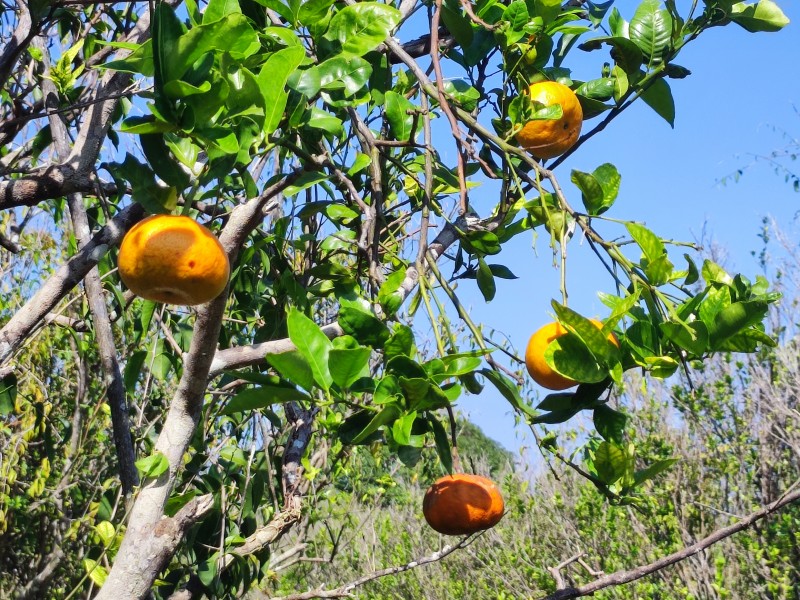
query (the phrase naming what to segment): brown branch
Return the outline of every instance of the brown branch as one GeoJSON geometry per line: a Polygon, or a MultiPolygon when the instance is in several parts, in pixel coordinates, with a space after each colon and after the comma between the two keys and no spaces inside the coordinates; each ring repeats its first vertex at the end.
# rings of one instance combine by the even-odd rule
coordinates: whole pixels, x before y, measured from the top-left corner
{"type": "Polygon", "coordinates": [[[583,586],[562,589],[540,599],[543,600],[563,600],[590,595],[608,587],[621,585],[644,577],[695,555],[722,540],[746,529],[758,521],[794,502],[800,500],[800,489],[790,491],[798,485],[795,483],[781,498],[742,519],[741,521],[720,529],[695,543],[649,564],[640,566],[632,569],[609,574],[583,586]]]}
{"type": "Polygon", "coordinates": [[[425,557],[400,565],[372,572],[357,579],[352,582],[332,590],[317,589],[306,592],[271,598],[271,600],[309,600],[319,598],[333,598],[352,597],[353,590],[367,583],[380,578],[401,573],[419,567],[439,561],[456,551],[467,546],[485,532],[480,532],[472,536],[467,536],[456,544],[446,546],[439,551],[425,557]]]}

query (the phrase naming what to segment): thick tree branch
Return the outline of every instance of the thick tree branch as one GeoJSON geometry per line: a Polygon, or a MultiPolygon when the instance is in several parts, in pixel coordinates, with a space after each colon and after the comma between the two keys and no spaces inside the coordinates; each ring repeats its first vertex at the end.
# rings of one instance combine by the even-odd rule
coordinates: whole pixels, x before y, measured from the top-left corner
{"type": "MultiPolygon", "coordinates": [[[[189,351],[185,357],[182,375],[154,449],[167,458],[169,469],[156,479],[145,482],[131,510],[127,531],[108,577],[96,600],[141,599],[147,597],[158,574],[165,568],[186,528],[158,541],[152,541],[153,531],[162,520],[165,507],[201,416],[210,367],[214,356],[228,294],[227,288],[220,296],[199,308],[189,351]]],[[[233,264],[248,234],[264,219],[264,210],[271,199],[279,194],[300,174],[298,170],[267,189],[258,197],[234,209],[219,239],[233,264]]]]}
{"type": "MultiPolygon", "coordinates": [[[[93,320],[95,336],[106,386],[106,392],[111,412],[113,435],[123,493],[128,495],[139,482],[135,461],[135,457],[125,389],[116,353],[116,346],[99,271],[96,266],[89,270],[84,279],[84,288],[93,320]]],[[[74,232],[80,249],[91,243],[91,230],[82,194],[69,194],[67,199],[74,232]]],[[[56,156],[61,161],[70,154],[70,141],[66,126],[58,114],[52,114],[49,119],[56,156]]],[[[59,105],[57,88],[50,78],[46,77],[41,82],[45,105],[49,109],[56,109],[59,105]]],[[[46,69],[49,74],[49,63],[47,50],[43,43],[35,43],[42,53],[46,69]]]]}
{"type": "Polygon", "coordinates": [[[566,588],[542,598],[541,600],[563,600],[591,595],[598,591],[608,587],[622,585],[649,575],[701,552],[718,542],[734,534],[745,530],[758,521],[794,502],[800,500],[800,488],[793,491],[790,491],[774,502],[749,515],[738,522],[720,529],[699,541],[676,552],[648,564],[624,571],[609,574],[583,586],[566,588]]]}

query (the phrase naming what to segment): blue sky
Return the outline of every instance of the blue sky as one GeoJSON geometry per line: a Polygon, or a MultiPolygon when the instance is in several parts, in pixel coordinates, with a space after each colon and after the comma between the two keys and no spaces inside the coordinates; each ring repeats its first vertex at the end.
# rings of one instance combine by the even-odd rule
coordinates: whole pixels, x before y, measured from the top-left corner
{"type": "MultiPolygon", "coordinates": [[[[670,81],[676,105],[675,129],[642,103],[632,106],[605,130],[590,140],[556,170],[572,204],[580,207],[580,197],[569,182],[570,169],[590,171],[606,161],[616,165],[622,176],[621,194],[607,216],[641,221],[664,238],[697,242],[704,233],[727,252],[726,267],[752,278],[761,271],[750,252],[760,250],[761,218],[774,217],[786,230],[796,229],[796,214],[800,208],[800,196],[764,163],[754,165],[739,181],[722,185],[719,181],[753,160],[751,154],[766,154],[786,144],[776,127],[800,137],[800,81],[800,5],[785,0],[779,4],[793,23],[778,33],[751,34],[735,25],[710,30],[683,50],[677,62],[693,71],[689,78],[670,81]]],[[[559,297],[559,272],[553,265],[547,234],[541,234],[533,253],[531,235],[520,235],[491,261],[506,264],[520,278],[512,281],[497,280],[498,292],[492,303],[485,303],[473,282],[465,281],[458,287],[474,319],[507,334],[521,354],[531,333],[551,318],[550,299],[559,297]]],[[[613,282],[585,244],[576,236],[568,247],[568,276],[569,306],[588,316],[604,317],[608,312],[597,298],[597,291],[614,293],[613,282]]],[[[465,396],[458,405],[490,436],[512,450],[531,443],[529,437],[520,437],[507,403],[488,386],[480,396],[465,396]]],[[[586,61],[567,61],[577,79],[593,79],[606,56],[600,51],[584,55],[586,61]]],[[[625,18],[630,19],[636,3],[621,2],[617,5],[625,18]]],[[[675,265],[683,265],[683,248],[670,249],[675,265]]],[[[480,192],[472,191],[471,198],[479,212],[489,210],[489,204],[479,207],[480,192]]],[[[586,121],[584,131],[596,122],[586,121]]]]}

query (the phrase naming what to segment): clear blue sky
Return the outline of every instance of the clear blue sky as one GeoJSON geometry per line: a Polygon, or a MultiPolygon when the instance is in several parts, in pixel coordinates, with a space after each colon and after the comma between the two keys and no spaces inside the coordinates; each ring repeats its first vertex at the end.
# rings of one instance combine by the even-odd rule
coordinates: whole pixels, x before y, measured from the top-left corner
{"type": "MultiPolygon", "coordinates": [[[[704,230],[729,253],[726,266],[753,279],[760,269],[750,252],[760,250],[759,230],[762,217],[773,216],[784,228],[797,230],[795,216],[800,207],[800,196],[764,163],[751,168],[738,183],[719,184],[720,180],[751,161],[750,154],[766,154],[786,143],[772,128],[784,129],[800,138],[800,83],[800,7],[797,2],[778,2],[793,23],[780,32],[751,34],[735,25],[710,30],[682,51],[677,62],[693,71],[690,78],[670,81],[676,104],[676,118],[674,130],[644,103],[631,107],[604,131],[589,141],[556,170],[573,205],[580,206],[580,197],[568,181],[571,168],[590,171],[605,162],[613,162],[622,174],[620,197],[607,216],[642,221],[662,237],[697,242],[704,230]]],[[[475,319],[507,334],[521,353],[531,333],[550,318],[550,299],[559,297],[559,272],[553,267],[546,233],[535,244],[539,255],[533,253],[531,235],[520,235],[493,259],[510,267],[519,279],[511,281],[498,280],[497,297],[487,305],[473,282],[463,281],[459,288],[475,319]]],[[[588,316],[604,317],[608,312],[595,295],[598,290],[613,294],[613,283],[591,251],[575,237],[569,246],[568,285],[570,307],[588,316]]],[[[520,438],[508,405],[489,385],[480,396],[465,396],[458,404],[488,435],[512,450],[531,443],[530,436],[520,438]]],[[[586,55],[586,63],[569,61],[576,79],[593,79],[607,54],[597,51],[586,55]]],[[[492,204],[480,205],[480,192],[472,191],[471,198],[480,214],[490,210],[492,204]]],[[[630,19],[635,3],[620,2],[618,6],[624,17],[630,19]]],[[[683,265],[682,248],[670,250],[676,265],[683,265]]],[[[584,131],[597,121],[586,121],[584,131]]]]}

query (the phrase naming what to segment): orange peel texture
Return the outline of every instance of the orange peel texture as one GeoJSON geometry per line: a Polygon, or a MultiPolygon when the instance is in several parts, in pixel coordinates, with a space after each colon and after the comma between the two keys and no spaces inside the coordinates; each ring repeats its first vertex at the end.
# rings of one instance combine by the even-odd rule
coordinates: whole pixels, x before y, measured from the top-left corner
{"type": "Polygon", "coordinates": [[[544,159],[555,157],[569,150],[577,141],[580,135],[583,117],[582,107],[575,93],[568,86],[552,81],[544,81],[531,84],[527,92],[531,100],[549,106],[557,104],[561,105],[563,115],[557,119],[550,119],[532,120],[526,123],[516,135],[516,139],[520,145],[537,158],[544,159]]]}
{"type": "Polygon", "coordinates": [[[230,272],[230,266],[227,253],[212,232],[189,217],[170,215],[153,215],[142,220],[130,229],[121,243],[118,259],[119,274],[126,286],[137,295],[145,299],[171,304],[186,305],[196,305],[205,303],[217,297],[226,287],[230,272]]]}
{"type": "Polygon", "coordinates": [[[504,510],[504,501],[497,486],[488,478],[470,474],[456,474],[443,477],[434,482],[426,492],[423,502],[423,513],[427,522],[435,531],[447,535],[467,535],[493,527],[501,520],[504,510]]]}

